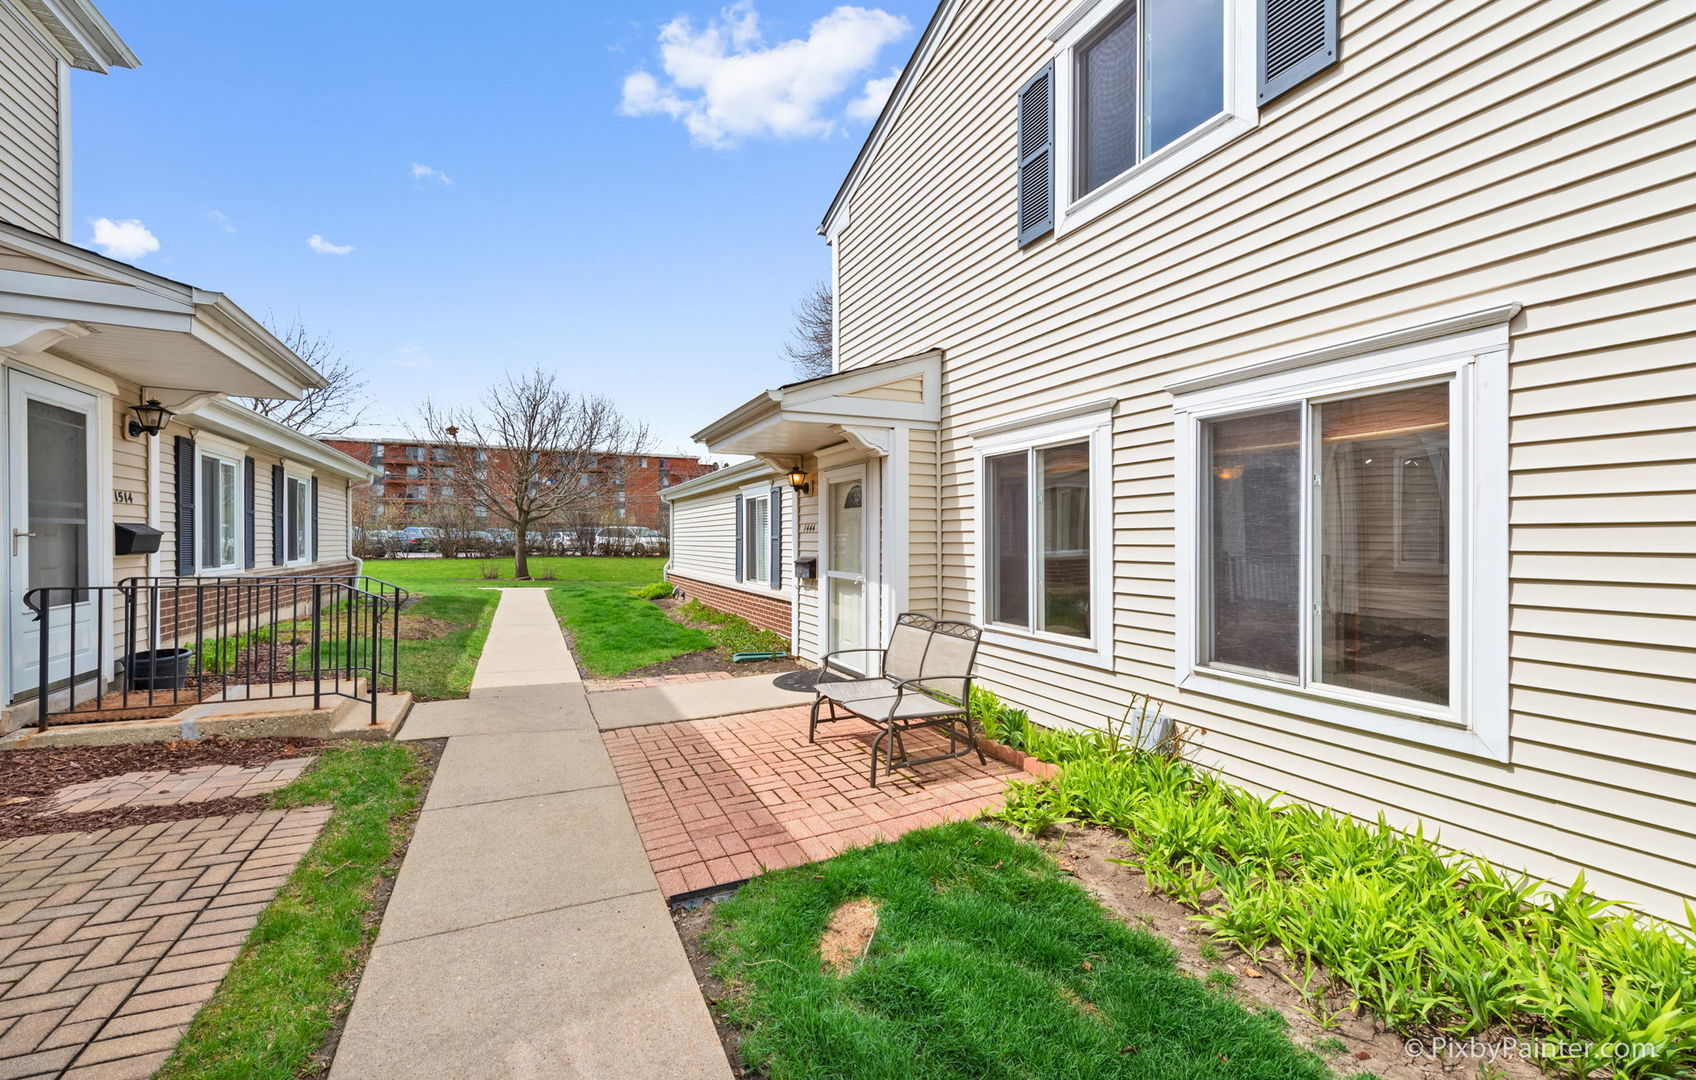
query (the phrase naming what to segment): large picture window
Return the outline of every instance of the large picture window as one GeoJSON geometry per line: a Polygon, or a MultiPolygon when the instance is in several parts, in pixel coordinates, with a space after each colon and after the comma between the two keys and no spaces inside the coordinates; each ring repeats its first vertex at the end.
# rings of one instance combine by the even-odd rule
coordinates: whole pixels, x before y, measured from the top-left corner
{"type": "Polygon", "coordinates": [[[1507,306],[1383,336],[1358,352],[1339,344],[1305,356],[1271,360],[1234,376],[1206,375],[1171,387],[1177,420],[1177,681],[1180,688],[1244,702],[1271,713],[1344,725],[1505,761],[1508,753],[1508,511],[1507,324],[1516,309],[1507,306]]]}
{"type": "Polygon", "coordinates": [[[1408,535],[1423,555],[1446,550],[1453,522],[1452,493],[1444,472],[1449,450],[1449,379],[1437,383],[1210,419],[1202,425],[1202,451],[1205,482],[1203,542],[1208,558],[1202,592],[1205,662],[1300,684],[1307,681],[1445,707],[1449,702],[1451,579],[1442,560],[1401,558],[1408,535]],[[1312,463],[1313,495],[1303,500],[1303,461],[1312,463]],[[1304,648],[1304,611],[1317,622],[1308,648],[1304,648]]]}
{"type": "Polygon", "coordinates": [[[1108,598],[1103,595],[1107,552],[1102,527],[1106,511],[1104,452],[1106,424],[1049,428],[984,440],[981,459],[984,549],[982,583],[987,625],[993,630],[1009,631],[1030,642],[1049,642],[1055,649],[1105,651],[1108,598]]]}
{"type": "Polygon", "coordinates": [[[200,489],[196,494],[201,521],[202,569],[209,572],[241,569],[242,468],[239,461],[203,452],[200,459],[200,489]]]}

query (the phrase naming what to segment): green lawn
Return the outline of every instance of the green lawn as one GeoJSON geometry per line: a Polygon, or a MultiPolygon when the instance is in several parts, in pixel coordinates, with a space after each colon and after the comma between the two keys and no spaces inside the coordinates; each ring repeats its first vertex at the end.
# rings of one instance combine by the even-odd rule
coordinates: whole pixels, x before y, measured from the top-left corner
{"type": "Polygon", "coordinates": [[[778,1080],[838,1077],[862,1080],[1078,1080],[1136,1077],[1140,1080],[1317,1080],[1331,1075],[1317,1057],[1291,1044],[1277,1015],[1250,1011],[1178,970],[1167,943],[1116,921],[1039,850],[985,824],[959,823],[911,833],[896,842],[851,851],[828,861],[756,877],[719,907],[705,943],[728,990],[719,1007],[743,1032],[744,1063],[778,1080]],[[880,902],[879,923],[864,959],[845,977],[824,973],[818,943],[835,908],[863,896],[880,902]]]}
{"type": "Polygon", "coordinates": [[[679,655],[713,646],[706,634],[672,623],[654,603],[629,596],[632,590],[661,578],[663,558],[558,557],[530,559],[531,572],[542,580],[512,581],[512,559],[406,559],[366,560],[365,573],[405,588],[424,598],[407,609],[407,615],[441,619],[455,628],[444,637],[400,643],[401,686],[423,699],[461,698],[467,693],[498,598],[492,587],[548,587],[550,603],[574,640],[588,675],[605,677],[668,660],[679,655]]]}
{"type": "Polygon", "coordinates": [[[331,804],[333,815],[274,901],[266,909],[213,999],[200,1011],[158,1077],[162,1080],[285,1080],[302,1074],[352,997],[352,977],[378,928],[373,915],[376,885],[396,871],[391,860],[419,804],[424,771],[415,747],[400,743],[349,743],[318,750],[318,759],[304,776],[270,796],[274,808],[331,804]]]}

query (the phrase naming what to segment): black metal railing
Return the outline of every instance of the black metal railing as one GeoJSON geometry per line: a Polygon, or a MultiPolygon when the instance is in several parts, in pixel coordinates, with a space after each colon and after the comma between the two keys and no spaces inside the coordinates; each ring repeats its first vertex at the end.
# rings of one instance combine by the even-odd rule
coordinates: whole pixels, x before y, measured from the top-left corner
{"type": "Polygon", "coordinates": [[[349,698],[369,705],[371,724],[378,723],[378,695],[383,689],[398,690],[400,614],[411,594],[394,584],[366,576],[330,577],[131,577],[116,585],[34,588],[23,599],[37,621],[37,726],[166,715],[200,702],[310,697],[316,710],[327,696],[349,698]]]}

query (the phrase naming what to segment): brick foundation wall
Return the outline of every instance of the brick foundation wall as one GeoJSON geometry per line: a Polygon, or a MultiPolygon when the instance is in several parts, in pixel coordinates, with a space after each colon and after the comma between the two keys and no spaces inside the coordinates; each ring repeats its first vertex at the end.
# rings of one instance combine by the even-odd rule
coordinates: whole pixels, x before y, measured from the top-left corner
{"type": "Polygon", "coordinates": [[[338,561],[307,566],[249,571],[206,579],[231,583],[269,583],[273,587],[256,590],[234,589],[212,591],[199,599],[192,590],[163,589],[159,594],[160,640],[190,645],[199,626],[208,637],[237,632],[268,621],[272,614],[287,616],[296,608],[311,604],[311,586],[290,584],[292,579],[307,578],[339,579],[352,577],[358,567],[353,561],[338,561]]]}
{"type": "Polygon", "coordinates": [[[709,607],[743,617],[755,626],[781,634],[787,640],[791,635],[791,603],[783,594],[775,593],[768,596],[715,584],[671,573],[668,577],[688,598],[699,600],[709,607]]]}

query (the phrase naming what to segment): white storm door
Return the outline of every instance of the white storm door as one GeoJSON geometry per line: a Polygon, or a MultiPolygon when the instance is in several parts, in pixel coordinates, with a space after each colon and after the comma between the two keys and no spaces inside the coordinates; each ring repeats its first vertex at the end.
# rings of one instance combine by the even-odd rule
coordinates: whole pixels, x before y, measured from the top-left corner
{"type": "Polygon", "coordinates": [[[92,672],[96,663],[96,599],[84,590],[93,581],[98,402],[95,396],[17,371],[7,372],[7,488],[10,494],[5,542],[9,561],[7,604],[12,625],[11,687],[14,694],[38,686],[42,624],[23,602],[31,589],[48,587],[48,671],[51,681],[92,672]]]}
{"type": "MultiPolygon", "coordinates": [[[[826,651],[877,647],[877,643],[868,640],[869,600],[876,583],[875,560],[869,538],[871,526],[875,519],[863,466],[827,475],[825,489],[827,529],[824,577],[827,634],[826,651]]],[[[844,657],[843,665],[864,672],[868,655],[844,657]]]]}

